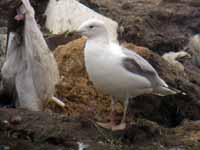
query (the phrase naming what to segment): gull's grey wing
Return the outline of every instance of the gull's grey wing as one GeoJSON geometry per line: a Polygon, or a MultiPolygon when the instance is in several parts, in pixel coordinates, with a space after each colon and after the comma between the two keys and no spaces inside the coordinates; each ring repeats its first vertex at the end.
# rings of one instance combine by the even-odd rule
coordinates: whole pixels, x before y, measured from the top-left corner
{"type": "MultiPolygon", "coordinates": [[[[126,50],[124,47],[123,52],[126,56],[122,61],[122,64],[125,69],[130,72],[136,74],[146,77],[151,83],[153,87],[156,87],[155,93],[159,94],[160,95],[168,95],[175,94],[180,92],[179,90],[173,89],[168,88],[168,86],[165,82],[165,81],[161,79],[156,71],[146,60],[136,53],[127,49],[126,50]]],[[[183,94],[185,94],[184,92],[183,94]]]]}
{"type": "Polygon", "coordinates": [[[147,68],[148,69],[141,68],[143,67],[139,64],[133,59],[129,57],[127,57],[122,60],[122,61],[124,68],[126,68],[128,71],[133,73],[142,75],[147,76],[153,76],[157,74],[153,71],[147,68]]]}
{"type": "Polygon", "coordinates": [[[138,74],[147,78],[151,81],[154,80],[154,83],[158,75],[155,69],[143,58],[136,53],[124,48],[123,49],[123,53],[128,57],[126,57],[122,60],[122,64],[124,68],[128,71],[132,73],[138,74]]]}

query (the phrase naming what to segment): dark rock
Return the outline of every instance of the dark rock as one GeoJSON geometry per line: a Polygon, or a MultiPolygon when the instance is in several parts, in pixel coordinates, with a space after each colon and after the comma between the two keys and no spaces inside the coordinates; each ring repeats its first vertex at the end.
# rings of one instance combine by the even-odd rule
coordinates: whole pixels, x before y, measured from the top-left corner
{"type": "Polygon", "coordinates": [[[45,38],[49,48],[52,50],[54,50],[57,46],[65,44],[69,42],[78,38],[80,38],[80,35],[76,33],[62,33],[64,34],[53,35],[47,36],[49,35],[45,36],[47,37],[45,38]]]}
{"type": "Polygon", "coordinates": [[[41,150],[46,149],[50,150],[61,149],[78,150],[79,145],[78,142],[88,145],[88,150],[103,150],[107,149],[126,150],[150,150],[155,149],[164,150],[168,150],[171,148],[177,149],[180,148],[190,150],[194,150],[195,148],[200,146],[199,139],[200,141],[200,126],[198,122],[184,121],[182,124],[182,126],[171,129],[164,128],[153,122],[143,119],[139,119],[126,130],[123,131],[113,132],[99,128],[92,119],[90,121],[86,118],[78,119],[80,118],[72,118],[57,114],[51,114],[44,112],[31,112],[23,110],[11,109],[0,109],[0,142],[3,149],[7,148],[17,150],[29,149],[34,150],[41,150]],[[9,126],[1,121],[7,120],[15,114],[19,115],[24,119],[21,123],[14,126],[9,126]],[[83,127],[82,124],[85,124],[86,121],[88,125],[83,127]]]}
{"type": "MultiPolygon", "coordinates": [[[[135,43],[138,45],[149,47],[153,52],[147,49],[141,52],[141,47],[137,47],[139,53],[151,63],[156,69],[161,77],[171,86],[179,89],[187,93],[187,95],[177,95],[164,97],[150,96],[141,96],[131,101],[128,117],[128,121],[131,125],[127,130],[114,134],[97,127],[91,118],[95,116],[95,119],[104,120],[108,118],[110,99],[95,90],[88,78],[84,69],[83,54],[84,41],[79,40],[78,45],[75,40],[70,45],[62,46],[56,54],[63,81],[57,88],[57,96],[66,102],[65,115],[76,116],[81,116],[84,118],[72,119],[42,112],[30,112],[19,110],[0,110],[0,144],[8,145],[14,149],[66,149],[78,149],[76,142],[83,141],[90,145],[89,149],[94,149],[98,150],[111,148],[129,150],[133,149],[144,150],[155,149],[166,150],[176,148],[193,150],[199,148],[200,144],[200,129],[199,124],[192,121],[184,121],[185,118],[192,120],[200,120],[200,70],[192,64],[190,60],[183,61],[185,68],[184,72],[177,71],[176,69],[166,62],[158,55],[168,51],[178,51],[183,49],[186,45],[190,36],[200,31],[200,3],[196,0],[96,0],[79,0],[84,4],[101,13],[119,22],[120,26],[120,30],[119,38],[121,42],[126,41],[135,43]],[[1,123],[4,120],[9,120],[11,113],[22,115],[23,120],[15,126],[6,126],[1,123]],[[92,113],[88,111],[90,106],[97,108],[92,113]],[[159,125],[174,128],[164,128],[159,125]],[[134,118],[136,123],[131,124],[134,118]],[[86,118],[83,116],[90,116],[90,119],[86,118]],[[151,120],[156,122],[147,121],[146,119],[151,120]]],[[[0,26],[5,26],[7,22],[7,13],[12,10],[16,4],[7,3],[18,0],[6,0],[0,2],[0,13],[2,16],[0,19],[0,26]]],[[[36,9],[37,17],[39,22],[45,19],[42,13],[46,7],[47,1],[33,0],[38,3],[33,4],[36,9]]],[[[58,45],[70,41],[59,35],[55,37],[48,38],[49,44],[52,49],[58,45]]],[[[118,104],[118,116],[121,116],[122,107],[118,104]]]]}
{"type": "Polygon", "coordinates": [[[159,75],[167,82],[169,86],[179,89],[186,93],[186,95],[180,94],[162,97],[154,96],[141,96],[136,98],[131,102],[130,111],[137,116],[142,116],[154,121],[158,122],[158,123],[168,127],[172,127],[176,126],[180,124],[184,118],[188,118],[194,120],[200,119],[198,114],[200,113],[200,107],[199,102],[200,96],[199,91],[200,87],[199,80],[199,75],[200,70],[196,67],[191,64],[191,60],[184,62],[185,66],[185,71],[180,71],[173,66],[172,66],[161,57],[157,54],[148,49],[143,47],[139,47],[132,44],[124,44],[126,47],[135,51],[149,61],[158,72],[159,75]]]}
{"type": "Polygon", "coordinates": [[[115,20],[121,25],[118,26],[123,26],[124,31],[119,38],[122,41],[132,42],[138,45],[144,46],[149,48],[152,50],[161,54],[168,51],[178,51],[183,49],[183,47],[187,45],[188,39],[191,35],[195,34],[200,32],[200,24],[199,20],[200,14],[200,8],[199,1],[195,0],[132,0],[127,1],[121,0],[86,0],[79,1],[100,13],[105,15],[115,20]]]}
{"type": "Polygon", "coordinates": [[[11,116],[10,120],[9,120],[11,124],[16,125],[21,123],[22,121],[22,117],[17,115],[13,115],[15,116],[11,116]]]}
{"type": "Polygon", "coordinates": [[[10,150],[10,147],[4,145],[0,145],[0,150],[10,150]]]}
{"type": "MultiPolygon", "coordinates": [[[[137,52],[151,63],[158,72],[161,77],[172,87],[181,90],[187,94],[185,95],[179,94],[170,96],[162,97],[149,95],[143,96],[138,97],[130,101],[129,113],[128,116],[129,120],[133,120],[137,118],[145,118],[150,120],[155,121],[164,126],[169,127],[174,127],[180,124],[184,118],[188,118],[192,120],[196,120],[200,119],[199,112],[200,114],[200,107],[199,103],[200,95],[199,89],[200,89],[198,82],[199,82],[199,69],[191,64],[185,65],[185,72],[179,70],[167,63],[164,59],[154,52],[146,48],[137,46],[133,44],[129,43],[127,44],[123,44],[124,46],[137,52]],[[194,68],[189,69],[189,66],[194,68]]],[[[88,78],[84,65],[84,60],[83,51],[85,40],[83,39],[79,39],[71,42],[65,45],[59,46],[55,51],[55,55],[62,78],[61,82],[57,86],[57,96],[63,100],[66,103],[67,109],[64,111],[71,116],[83,115],[88,112],[88,108],[95,108],[94,113],[97,120],[104,120],[104,121],[108,119],[108,113],[110,109],[110,99],[107,95],[103,95],[101,92],[96,90],[88,78]]],[[[121,104],[117,110],[118,114],[121,115],[122,109],[121,104]]]]}
{"type": "MultiPolygon", "coordinates": [[[[16,8],[18,8],[20,6],[21,2],[21,0],[3,0],[1,1],[0,2],[0,12],[1,16],[0,21],[0,27],[7,26],[12,26],[12,25],[17,23],[13,21],[10,22],[9,20],[12,20],[16,12],[16,8]]],[[[44,13],[46,9],[47,5],[49,1],[50,0],[30,0],[31,3],[35,10],[36,14],[35,13],[36,19],[41,26],[44,26],[45,20],[46,19],[44,15],[44,13]]]]}
{"type": "Polygon", "coordinates": [[[156,69],[161,77],[171,86],[182,90],[188,94],[186,96],[178,95],[164,97],[146,96],[142,96],[137,98],[131,102],[131,110],[137,116],[142,116],[160,123],[166,126],[170,127],[178,125],[185,117],[195,120],[200,119],[198,114],[200,113],[199,101],[200,97],[199,92],[200,87],[199,80],[200,69],[197,67],[191,64],[191,60],[184,61],[185,72],[180,72],[175,69],[166,62],[161,59],[159,55],[169,51],[178,51],[182,50],[187,46],[189,39],[192,35],[200,32],[200,22],[198,18],[200,17],[200,8],[198,0],[131,0],[127,1],[121,0],[87,0],[89,1],[81,0],[82,3],[102,14],[116,20],[119,24],[119,37],[120,41],[132,42],[138,45],[144,46],[149,48],[157,54],[150,52],[148,57],[144,56],[156,69]]]}
{"type": "Polygon", "coordinates": [[[7,28],[6,27],[2,27],[1,29],[0,27],[0,69],[2,67],[3,63],[5,60],[6,51],[7,37],[7,28]]]}

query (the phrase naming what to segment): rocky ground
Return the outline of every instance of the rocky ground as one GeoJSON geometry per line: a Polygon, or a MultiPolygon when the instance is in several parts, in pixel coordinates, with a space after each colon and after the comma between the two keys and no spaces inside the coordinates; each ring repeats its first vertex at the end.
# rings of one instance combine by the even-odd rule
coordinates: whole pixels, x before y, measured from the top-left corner
{"type": "Polygon", "coordinates": [[[79,0],[83,3],[101,13],[115,20],[120,23],[119,36],[119,40],[130,42],[134,42],[135,44],[147,47],[161,54],[162,53],[168,51],[177,51],[182,49],[186,45],[188,41],[188,37],[192,35],[200,32],[199,23],[198,19],[200,15],[199,6],[200,6],[200,2],[196,0],[124,0],[100,0],[79,0]]]}
{"type": "MultiPolygon", "coordinates": [[[[189,37],[194,34],[199,33],[200,25],[199,19],[200,13],[200,3],[195,0],[133,0],[79,0],[84,4],[105,15],[119,22],[120,26],[119,31],[119,40],[124,46],[137,52],[149,61],[156,69],[161,77],[171,86],[183,91],[188,95],[180,95],[163,97],[159,97],[150,95],[142,96],[132,100],[129,106],[128,119],[129,126],[125,131],[119,132],[111,132],[100,128],[96,126],[95,121],[104,121],[108,120],[109,113],[110,97],[102,94],[94,88],[92,84],[89,80],[84,66],[83,51],[85,40],[79,36],[74,34],[62,35],[46,37],[48,43],[51,49],[55,49],[54,54],[57,61],[61,76],[61,81],[57,86],[56,96],[60,99],[65,102],[66,106],[64,109],[50,103],[46,107],[47,112],[29,112],[24,110],[4,109],[0,109],[0,150],[8,148],[13,150],[30,149],[35,149],[39,150],[46,149],[68,149],[75,150],[79,149],[78,142],[90,145],[86,150],[91,150],[95,149],[100,150],[110,149],[119,150],[125,149],[130,150],[200,150],[200,124],[198,121],[200,118],[200,69],[192,64],[190,59],[183,60],[185,70],[181,71],[167,63],[161,56],[164,52],[183,50],[187,45],[189,37]],[[51,111],[59,113],[55,114],[51,111]],[[141,46],[133,45],[136,44],[141,46]]],[[[32,0],[36,9],[41,8],[37,12],[37,18],[40,23],[44,19],[41,15],[46,5],[46,1],[42,1],[32,0]]],[[[0,12],[4,15],[0,20],[0,26],[5,27],[8,20],[5,16],[6,1],[0,3],[0,12]]],[[[122,106],[119,102],[117,106],[117,113],[119,119],[122,114],[122,106]]],[[[1,32],[3,36],[0,49],[5,37],[6,29],[1,32]]],[[[4,58],[4,51],[1,51],[0,55],[4,58]]],[[[13,2],[9,7],[17,5],[13,2]]],[[[1,101],[6,99],[4,96],[1,101]]]]}
{"type": "Polygon", "coordinates": [[[28,112],[24,110],[0,109],[0,139],[1,143],[0,148],[4,150],[10,149],[13,150],[25,150],[29,149],[34,150],[79,150],[81,149],[78,143],[82,143],[86,146],[85,150],[105,150],[109,149],[114,150],[180,150],[199,150],[200,146],[199,140],[200,140],[199,133],[200,129],[199,122],[184,121],[179,127],[170,129],[161,127],[154,122],[142,119],[139,119],[126,130],[118,132],[113,132],[104,130],[98,127],[92,119],[84,116],[76,117],[65,117],[67,116],[53,113],[39,112],[28,112]]]}

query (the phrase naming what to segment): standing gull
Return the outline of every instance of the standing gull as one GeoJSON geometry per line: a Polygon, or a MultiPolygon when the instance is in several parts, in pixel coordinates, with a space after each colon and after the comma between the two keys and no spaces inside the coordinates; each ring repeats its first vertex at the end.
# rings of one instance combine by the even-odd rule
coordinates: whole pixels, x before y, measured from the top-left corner
{"type": "Polygon", "coordinates": [[[126,114],[130,96],[131,97],[135,97],[144,94],[155,94],[161,96],[175,94],[180,91],[176,90],[169,89],[167,84],[161,79],[155,69],[143,58],[137,54],[115,43],[112,43],[109,39],[108,32],[105,26],[104,22],[94,19],[92,19],[85,22],[79,27],[78,32],[83,35],[87,37],[87,42],[85,48],[84,53],[86,68],[90,78],[94,84],[95,87],[99,89],[105,93],[112,95],[111,110],[111,121],[108,123],[98,123],[100,126],[114,130],[122,130],[126,128],[126,114]],[[122,119],[120,124],[116,126],[114,119],[114,112],[115,108],[116,98],[123,99],[124,105],[124,110],[122,119]]]}

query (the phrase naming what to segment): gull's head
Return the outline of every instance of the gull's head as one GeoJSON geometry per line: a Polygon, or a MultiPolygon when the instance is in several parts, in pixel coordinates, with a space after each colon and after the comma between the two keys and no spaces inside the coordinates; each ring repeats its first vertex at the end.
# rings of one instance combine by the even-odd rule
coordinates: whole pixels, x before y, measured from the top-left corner
{"type": "Polygon", "coordinates": [[[92,38],[101,37],[107,38],[107,30],[105,25],[104,22],[96,19],[91,19],[81,24],[77,31],[82,35],[87,37],[88,39],[92,38]]]}
{"type": "Polygon", "coordinates": [[[177,52],[176,59],[176,60],[181,61],[185,59],[191,59],[191,55],[188,53],[184,51],[179,51],[181,52],[177,52]]]}

